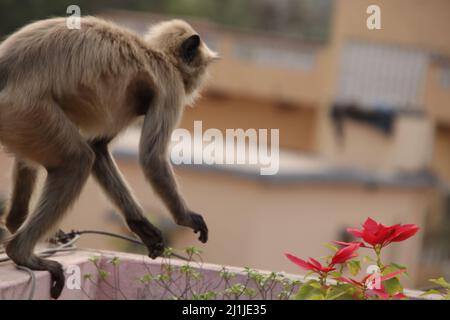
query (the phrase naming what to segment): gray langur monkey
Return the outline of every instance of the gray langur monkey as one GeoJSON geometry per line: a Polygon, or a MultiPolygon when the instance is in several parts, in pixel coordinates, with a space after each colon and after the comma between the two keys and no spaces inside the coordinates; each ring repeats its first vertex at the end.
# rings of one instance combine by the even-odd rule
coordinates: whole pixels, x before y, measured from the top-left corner
{"type": "Polygon", "coordinates": [[[58,224],[63,215],[77,198],[91,171],[99,184],[123,215],[128,226],[145,244],[152,259],[162,255],[164,246],[161,232],[144,217],[143,211],[124,182],[108,149],[108,143],[120,132],[140,116],[145,116],[140,141],[139,159],[145,175],[167,207],[178,225],[189,227],[200,233],[199,240],[205,244],[208,237],[208,230],[202,216],[190,210],[179,193],[168,157],[168,145],[172,131],[177,125],[185,105],[192,103],[206,76],[208,65],[219,57],[207,47],[190,25],[180,19],[155,24],[144,37],[96,17],[84,17],[81,21],[81,29],[67,29],[65,18],[55,18],[36,22],[26,26],[9,37],[0,45],[0,143],[15,156],[13,193],[5,225],[13,235],[6,241],[5,252],[16,264],[35,270],[48,270],[52,275],[51,297],[58,298],[63,288],[65,279],[62,266],[57,262],[39,257],[33,253],[36,243],[58,224]],[[29,203],[39,166],[45,168],[47,172],[44,188],[34,212],[27,219],[29,203]]]}

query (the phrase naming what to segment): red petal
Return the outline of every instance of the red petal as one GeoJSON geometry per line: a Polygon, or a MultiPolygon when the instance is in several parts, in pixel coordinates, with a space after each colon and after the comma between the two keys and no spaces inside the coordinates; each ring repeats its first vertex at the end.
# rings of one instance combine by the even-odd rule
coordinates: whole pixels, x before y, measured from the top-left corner
{"type": "Polygon", "coordinates": [[[389,274],[385,275],[380,278],[381,281],[385,281],[395,277],[400,274],[406,271],[406,269],[402,269],[397,271],[396,271],[389,274]]]}
{"type": "Polygon", "coordinates": [[[332,267],[323,267],[319,270],[322,272],[326,273],[336,270],[336,268],[332,267]]]}
{"type": "Polygon", "coordinates": [[[364,231],[368,231],[371,233],[376,233],[378,230],[380,226],[381,225],[374,220],[369,217],[370,218],[367,218],[363,225],[363,227],[364,231]]]}
{"type": "Polygon", "coordinates": [[[363,232],[359,230],[352,228],[347,228],[347,232],[351,234],[355,237],[357,238],[361,238],[363,236],[363,232]]]}
{"type": "Polygon", "coordinates": [[[392,240],[392,242],[398,242],[403,241],[411,237],[416,234],[419,229],[417,225],[411,224],[407,224],[409,225],[403,225],[399,227],[395,237],[392,240]]]}
{"type": "Polygon", "coordinates": [[[369,247],[362,242],[348,242],[338,241],[334,241],[332,242],[339,245],[348,246],[354,244],[359,244],[360,247],[369,248],[369,247]]]}
{"type": "Polygon", "coordinates": [[[398,293],[393,296],[393,297],[399,299],[403,299],[408,297],[404,294],[402,293],[398,293]]]}
{"type": "Polygon", "coordinates": [[[338,281],[343,282],[344,282],[355,285],[361,287],[363,287],[363,283],[360,282],[353,279],[351,279],[343,277],[334,278],[338,281]]]}
{"type": "Polygon", "coordinates": [[[309,259],[311,262],[311,264],[320,269],[322,269],[322,265],[316,260],[310,257],[309,259]]]}
{"type": "Polygon", "coordinates": [[[364,232],[363,235],[363,240],[373,246],[377,245],[378,244],[382,244],[378,242],[380,240],[373,234],[368,232],[364,232]]]}
{"type": "Polygon", "coordinates": [[[395,237],[399,225],[395,225],[388,227],[384,226],[380,226],[379,230],[376,235],[376,243],[381,245],[384,246],[388,244],[392,241],[392,238],[395,237]]]}
{"type": "Polygon", "coordinates": [[[343,263],[352,258],[358,255],[353,253],[361,246],[357,243],[355,243],[341,249],[333,256],[331,263],[331,265],[343,263]]]}
{"type": "Polygon", "coordinates": [[[297,257],[287,253],[286,252],[286,256],[289,260],[297,265],[302,268],[306,270],[312,270],[312,269],[309,263],[304,260],[301,259],[297,257]]]}

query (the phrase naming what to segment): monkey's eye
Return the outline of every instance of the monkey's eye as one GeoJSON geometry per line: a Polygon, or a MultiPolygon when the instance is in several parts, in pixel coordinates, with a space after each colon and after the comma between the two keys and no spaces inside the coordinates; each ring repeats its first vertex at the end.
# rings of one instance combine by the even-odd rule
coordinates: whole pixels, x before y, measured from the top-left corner
{"type": "Polygon", "coordinates": [[[180,55],[184,62],[189,63],[191,63],[194,59],[197,53],[201,41],[199,35],[193,35],[191,36],[182,42],[180,50],[180,55]]]}

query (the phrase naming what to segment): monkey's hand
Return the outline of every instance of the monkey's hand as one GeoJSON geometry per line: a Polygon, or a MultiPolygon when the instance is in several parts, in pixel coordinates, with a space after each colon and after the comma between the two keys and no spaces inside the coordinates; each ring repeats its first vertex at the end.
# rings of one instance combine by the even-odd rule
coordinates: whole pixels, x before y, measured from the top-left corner
{"type": "Polygon", "coordinates": [[[196,234],[197,233],[200,232],[199,238],[198,238],[202,243],[206,243],[208,239],[208,228],[202,216],[194,212],[189,211],[189,212],[185,214],[183,218],[176,222],[180,225],[192,228],[196,234]]]}
{"type": "Polygon", "coordinates": [[[165,247],[161,231],[151,224],[147,219],[142,219],[134,220],[128,219],[127,223],[131,230],[136,233],[148,249],[150,258],[154,259],[162,255],[165,247]]]}

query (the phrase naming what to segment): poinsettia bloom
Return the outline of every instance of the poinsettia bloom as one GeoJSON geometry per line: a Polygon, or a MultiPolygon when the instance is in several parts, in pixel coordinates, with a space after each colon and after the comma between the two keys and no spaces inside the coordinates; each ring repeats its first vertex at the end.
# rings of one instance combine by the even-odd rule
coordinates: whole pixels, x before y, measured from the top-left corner
{"type": "Polygon", "coordinates": [[[362,230],[350,228],[347,229],[348,232],[357,238],[361,238],[365,242],[373,247],[378,246],[383,247],[393,242],[398,242],[403,241],[411,237],[416,234],[419,229],[417,225],[411,224],[406,224],[404,225],[398,224],[390,226],[386,226],[382,224],[377,222],[370,218],[368,218],[363,225],[362,230]]]}
{"type": "Polygon", "coordinates": [[[330,266],[323,266],[316,260],[312,258],[309,258],[309,261],[306,261],[297,257],[287,253],[286,255],[288,259],[300,267],[304,269],[309,271],[313,271],[319,273],[327,273],[335,270],[336,269],[330,266]]]}
{"type": "Polygon", "coordinates": [[[347,246],[337,251],[335,255],[332,258],[330,265],[340,264],[344,263],[352,258],[356,257],[358,255],[354,252],[360,247],[360,243],[352,243],[347,246]]]}
{"type": "Polygon", "coordinates": [[[354,252],[359,248],[360,244],[355,243],[341,249],[336,252],[328,266],[323,266],[316,260],[312,258],[309,258],[309,262],[289,254],[286,254],[287,258],[302,268],[309,271],[313,271],[319,273],[327,273],[335,270],[334,265],[344,263],[350,259],[358,255],[354,252]]]}

